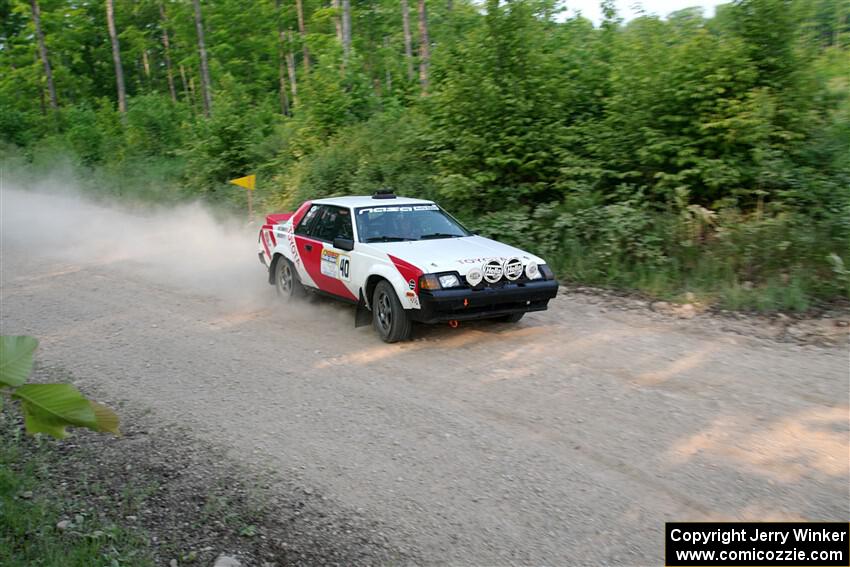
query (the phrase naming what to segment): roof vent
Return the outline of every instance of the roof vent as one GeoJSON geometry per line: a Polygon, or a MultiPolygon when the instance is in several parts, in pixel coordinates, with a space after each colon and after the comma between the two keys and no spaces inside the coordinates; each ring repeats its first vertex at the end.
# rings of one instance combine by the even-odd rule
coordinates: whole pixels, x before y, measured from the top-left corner
{"type": "Polygon", "coordinates": [[[380,189],[375,192],[372,196],[373,199],[395,199],[396,195],[394,193],[393,189],[384,188],[386,189],[380,189]]]}

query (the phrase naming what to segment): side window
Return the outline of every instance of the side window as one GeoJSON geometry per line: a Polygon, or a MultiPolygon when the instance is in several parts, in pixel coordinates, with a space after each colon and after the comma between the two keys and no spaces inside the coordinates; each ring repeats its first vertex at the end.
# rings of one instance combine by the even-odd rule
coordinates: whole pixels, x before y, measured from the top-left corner
{"type": "Polygon", "coordinates": [[[338,237],[349,239],[353,239],[353,234],[350,209],[332,206],[323,206],[324,210],[315,225],[312,227],[311,234],[314,238],[325,241],[331,242],[338,237]]]}
{"type": "Polygon", "coordinates": [[[311,228],[322,209],[319,205],[313,205],[306,213],[294,232],[299,235],[304,236],[310,236],[311,228]]]}

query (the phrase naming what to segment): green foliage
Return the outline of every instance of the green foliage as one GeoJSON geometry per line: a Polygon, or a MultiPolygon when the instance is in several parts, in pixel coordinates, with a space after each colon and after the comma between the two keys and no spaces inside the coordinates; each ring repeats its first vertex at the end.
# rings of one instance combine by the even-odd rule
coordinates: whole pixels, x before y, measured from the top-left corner
{"type": "Polygon", "coordinates": [[[45,433],[57,438],[65,438],[67,426],[84,427],[95,431],[108,432],[119,434],[117,415],[108,408],[87,399],[71,384],[24,384],[32,368],[34,351],[38,344],[35,338],[24,336],[1,336],[0,342],[0,392],[20,401],[24,415],[26,429],[29,434],[45,433]]]}
{"type": "MultiPolygon", "coordinates": [[[[185,159],[184,182],[191,191],[208,195],[211,199],[226,199],[236,193],[225,183],[230,179],[246,174],[258,160],[257,143],[271,132],[275,117],[274,112],[268,103],[254,106],[251,112],[243,111],[250,101],[237,84],[230,84],[230,89],[216,97],[216,113],[209,119],[198,122],[192,130],[187,145],[179,152],[185,159]]],[[[230,83],[233,78],[225,78],[230,83]]]]}
{"type": "Polygon", "coordinates": [[[567,135],[557,77],[560,71],[550,40],[553,23],[538,19],[533,3],[523,2],[501,4],[491,0],[483,24],[455,45],[456,57],[444,71],[445,79],[426,109],[433,123],[431,135],[438,167],[450,175],[439,185],[439,193],[447,203],[469,212],[491,211],[511,203],[531,203],[550,198],[552,194],[547,182],[557,174],[559,151],[567,135]]]}
{"type": "Polygon", "coordinates": [[[299,159],[297,155],[301,148],[286,147],[278,156],[277,164],[285,173],[276,177],[275,182],[284,188],[276,202],[283,207],[294,207],[304,200],[323,196],[351,194],[372,194],[376,189],[390,187],[411,196],[429,197],[435,192],[431,172],[416,142],[422,127],[422,117],[413,112],[397,109],[377,115],[365,123],[360,123],[341,130],[338,135],[317,146],[309,155],[299,159]]]}
{"type": "Polygon", "coordinates": [[[27,336],[1,336],[0,341],[0,385],[11,387],[21,386],[27,379],[32,369],[33,362],[32,355],[38,345],[37,339],[27,336]]]}
{"type": "Polygon", "coordinates": [[[173,104],[167,96],[159,94],[147,94],[132,98],[128,107],[126,128],[124,133],[126,145],[130,151],[149,156],[160,156],[173,157],[184,144],[184,125],[189,118],[186,106],[173,104]]]}

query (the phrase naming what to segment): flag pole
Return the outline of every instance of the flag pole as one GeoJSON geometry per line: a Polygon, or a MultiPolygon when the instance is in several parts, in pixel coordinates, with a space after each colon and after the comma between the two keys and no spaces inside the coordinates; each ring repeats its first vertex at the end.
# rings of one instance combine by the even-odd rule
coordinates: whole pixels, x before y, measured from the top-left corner
{"type": "Polygon", "coordinates": [[[247,193],[248,217],[248,223],[253,222],[253,196],[252,194],[255,189],[256,183],[256,174],[252,174],[247,176],[230,180],[229,183],[233,184],[246,189],[247,193]]]}

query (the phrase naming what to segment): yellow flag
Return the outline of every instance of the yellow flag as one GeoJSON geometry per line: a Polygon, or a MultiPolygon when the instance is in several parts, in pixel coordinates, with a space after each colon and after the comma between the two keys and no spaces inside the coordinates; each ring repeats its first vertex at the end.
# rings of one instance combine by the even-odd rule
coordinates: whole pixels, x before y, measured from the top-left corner
{"type": "Polygon", "coordinates": [[[235,179],[229,181],[229,183],[251,190],[255,190],[256,175],[251,174],[247,176],[235,179]]]}

